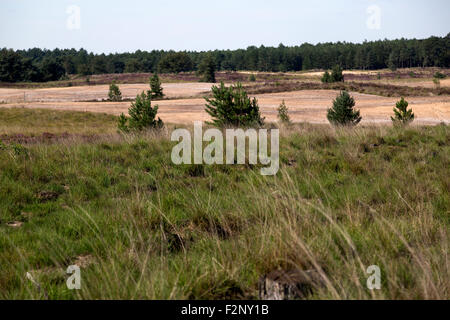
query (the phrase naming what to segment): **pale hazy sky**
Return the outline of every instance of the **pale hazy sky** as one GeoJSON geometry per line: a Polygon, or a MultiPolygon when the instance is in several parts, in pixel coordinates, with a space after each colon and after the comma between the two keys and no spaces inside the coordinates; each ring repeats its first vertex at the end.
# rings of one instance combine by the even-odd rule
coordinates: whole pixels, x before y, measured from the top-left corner
{"type": "Polygon", "coordinates": [[[35,47],[46,48],[82,48],[96,52],[130,52],[140,49],[149,51],[153,49],[198,50],[245,48],[250,45],[276,46],[280,43],[287,45],[299,45],[305,42],[311,43],[344,41],[357,42],[368,40],[407,38],[425,38],[432,35],[443,36],[450,32],[450,0],[328,0],[310,1],[296,0],[227,0],[223,1],[203,0],[146,0],[0,0],[0,47],[19,49],[35,47]],[[80,25],[77,29],[76,10],[67,14],[68,8],[74,5],[80,9],[80,25]],[[68,19],[72,28],[67,27],[68,19]]]}

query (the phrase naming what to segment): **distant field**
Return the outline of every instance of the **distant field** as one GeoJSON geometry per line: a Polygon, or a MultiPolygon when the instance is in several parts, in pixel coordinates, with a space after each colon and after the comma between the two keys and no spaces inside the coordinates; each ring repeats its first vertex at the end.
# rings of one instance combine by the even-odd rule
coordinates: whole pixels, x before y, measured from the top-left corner
{"type": "MultiPolygon", "coordinates": [[[[141,84],[148,83],[152,73],[124,73],[122,74],[103,74],[86,76],[78,75],[71,75],[70,79],[43,83],[10,83],[0,82],[0,88],[16,88],[20,89],[37,88],[75,87],[82,86],[109,85],[113,80],[120,84],[141,84]]],[[[378,80],[420,80],[432,84],[433,75],[438,71],[450,77],[450,69],[432,68],[405,68],[393,72],[387,69],[379,70],[349,70],[343,71],[347,81],[378,80]]],[[[256,75],[256,82],[273,82],[285,80],[319,81],[324,71],[322,70],[314,70],[310,71],[286,72],[231,71],[221,71],[216,73],[216,80],[227,82],[247,82],[251,74],[256,75]]],[[[184,72],[177,74],[160,74],[159,76],[164,83],[179,83],[200,82],[200,76],[193,72],[184,72]]],[[[444,85],[448,85],[448,81],[444,81],[444,85]]]]}
{"type": "MultiPolygon", "coordinates": [[[[55,88],[29,89],[5,88],[0,88],[0,101],[9,102],[24,102],[28,103],[33,102],[73,102],[103,100],[108,98],[109,85],[97,85],[95,86],[65,87],[55,88]]],[[[197,83],[164,83],[164,93],[168,99],[180,98],[200,97],[210,91],[212,84],[195,82],[197,83]]],[[[133,99],[142,92],[150,89],[148,83],[142,84],[124,84],[120,85],[123,99],[133,99]]]]}
{"type": "MultiPolygon", "coordinates": [[[[332,104],[333,100],[339,92],[334,90],[304,90],[298,91],[255,95],[258,99],[261,110],[267,121],[276,121],[277,114],[276,110],[280,103],[285,99],[292,121],[299,122],[326,123],[326,111],[332,104]]],[[[189,123],[208,120],[208,116],[204,110],[205,102],[203,98],[198,97],[190,99],[179,99],[156,101],[152,103],[159,105],[158,115],[166,122],[175,123],[189,123]]],[[[43,102],[0,104],[0,107],[17,107],[91,112],[118,115],[122,112],[126,113],[131,102],[77,102],[65,101],[63,102],[43,102]]],[[[417,116],[417,123],[429,123],[450,122],[450,96],[437,96],[433,97],[411,97],[407,99],[417,116]]],[[[393,108],[398,98],[392,97],[385,97],[356,93],[352,93],[356,101],[356,107],[360,109],[363,117],[363,122],[370,122],[389,123],[393,108]]],[[[177,84],[178,89],[186,93],[196,93],[209,85],[195,83],[187,84],[177,84]]],[[[63,92],[71,98],[70,93],[63,92]]],[[[58,98],[62,99],[63,95],[58,98]]]]}
{"type": "MultiPolygon", "coordinates": [[[[282,101],[286,101],[292,120],[298,122],[326,123],[326,109],[330,107],[339,89],[349,88],[356,100],[356,107],[362,110],[363,122],[389,123],[393,107],[400,96],[406,96],[417,117],[416,123],[431,124],[450,121],[450,79],[441,80],[440,89],[433,84],[432,77],[438,69],[434,68],[416,69],[404,69],[394,72],[389,70],[371,71],[345,71],[346,82],[342,84],[323,85],[319,82],[323,71],[287,73],[252,72],[248,71],[236,72],[217,72],[218,81],[224,80],[228,84],[242,80],[250,95],[257,97],[263,114],[268,121],[276,121],[276,109],[282,101]],[[255,74],[256,82],[248,82],[249,74],[255,74]]],[[[123,74],[121,75],[104,75],[92,76],[90,85],[47,88],[0,88],[0,107],[15,107],[92,112],[117,115],[128,110],[130,102],[115,103],[101,101],[107,99],[108,84],[91,85],[94,83],[108,83],[117,78],[124,99],[134,99],[137,94],[149,89],[148,80],[149,74],[123,74]],[[121,83],[138,81],[139,83],[121,83]]],[[[204,110],[204,96],[210,94],[211,83],[199,83],[196,74],[187,73],[176,75],[162,75],[164,91],[166,95],[165,100],[153,102],[160,106],[159,115],[165,122],[176,123],[190,123],[196,120],[209,120],[204,110]]],[[[440,70],[447,75],[449,70],[440,70]]]]}

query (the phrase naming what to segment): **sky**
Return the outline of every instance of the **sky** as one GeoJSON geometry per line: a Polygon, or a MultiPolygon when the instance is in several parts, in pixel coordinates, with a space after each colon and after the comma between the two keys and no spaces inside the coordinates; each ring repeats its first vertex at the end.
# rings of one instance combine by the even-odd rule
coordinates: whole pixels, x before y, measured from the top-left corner
{"type": "Polygon", "coordinates": [[[383,39],[412,38],[426,38],[430,36],[446,36],[450,31],[450,0],[444,0],[294,0],[228,0],[224,1],[202,0],[67,0],[0,0],[0,48],[26,49],[35,47],[51,49],[58,48],[82,48],[97,53],[133,52],[139,49],[149,51],[154,49],[175,50],[204,50],[245,48],[251,45],[277,46],[281,43],[290,46],[304,43],[335,42],[340,41],[359,42],[383,39]]]}

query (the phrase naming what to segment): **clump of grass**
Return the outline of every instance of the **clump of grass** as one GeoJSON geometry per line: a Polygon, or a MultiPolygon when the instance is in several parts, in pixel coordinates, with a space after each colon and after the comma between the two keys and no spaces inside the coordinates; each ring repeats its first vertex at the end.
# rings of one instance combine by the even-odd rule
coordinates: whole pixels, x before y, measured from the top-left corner
{"type": "Polygon", "coordinates": [[[57,299],[191,299],[257,298],[258,278],[275,269],[315,269],[322,279],[325,286],[315,288],[308,299],[448,299],[450,294],[448,262],[449,198],[450,134],[448,126],[399,128],[385,127],[332,128],[328,126],[292,125],[281,130],[280,152],[281,170],[276,177],[261,177],[257,169],[246,166],[175,166],[170,161],[172,143],[164,132],[122,136],[91,143],[80,142],[31,145],[27,147],[28,155],[17,155],[16,160],[0,149],[0,266],[0,298],[57,299]],[[70,291],[65,287],[67,265],[80,261],[81,257],[89,257],[89,263],[81,267],[82,290],[70,291]],[[376,264],[382,269],[382,289],[370,292],[365,285],[367,277],[366,268],[376,264]],[[43,290],[39,291],[24,275],[30,271],[43,290]],[[8,227],[7,221],[23,221],[21,228],[8,227]],[[43,198],[42,193],[56,196],[43,198]]]}

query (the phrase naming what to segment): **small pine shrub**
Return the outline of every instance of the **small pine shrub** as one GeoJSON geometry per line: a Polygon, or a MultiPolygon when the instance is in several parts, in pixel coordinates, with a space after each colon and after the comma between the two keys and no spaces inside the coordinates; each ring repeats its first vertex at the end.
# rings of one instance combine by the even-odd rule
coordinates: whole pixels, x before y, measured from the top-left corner
{"type": "Polygon", "coordinates": [[[126,116],[125,116],[123,112],[119,117],[118,120],[118,127],[119,131],[125,132],[125,133],[129,132],[129,127],[128,129],[127,122],[128,120],[126,116]]]}
{"type": "Polygon", "coordinates": [[[128,111],[130,117],[128,118],[123,114],[119,115],[118,124],[118,129],[123,132],[136,131],[141,131],[145,129],[159,129],[164,126],[163,122],[159,117],[156,121],[156,117],[158,109],[158,104],[153,107],[151,105],[151,93],[149,90],[147,93],[143,92],[137,96],[135,102],[132,103],[128,111]]]}
{"type": "Polygon", "coordinates": [[[335,65],[333,68],[331,75],[331,82],[343,82],[344,80],[343,72],[342,68],[338,65],[335,65]]]}
{"type": "Polygon", "coordinates": [[[255,82],[256,80],[256,78],[254,74],[251,74],[249,77],[249,81],[251,82],[255,82]]]}
{"type": "Polygon", "coordinates": [[[322,83],[326,83],[343,82],[344,80],[343,72],[340,66],[339,65],[335,65],[332,70],[332,72],[331,74],[327,71],[324,73],[321,79],[322,83]]]}
{"type": "Polygon", "coordinates": [[[333,102],[332,108],[328,109],[327,118],[332,125],[337,126],[355,126],[360,122],[362,118],[359,110],[354,110],[355,102],[353,97],[351,97],[347,91],[342,91],[333,102]]]}
{"type": "Polygon", "coordinates": [[[122,96],[121,92],[119,88],[116,84],[114,80],[110,85],[109,90],[108,97],[110,101],[120,101],[122,100],[122,96]]]}
{"type": "Polygon", "coordinates": [[[437,79],[445,79],[446,77],[446,75],[438,71],[434,74],[434,78],[437,79]]]}
{"type": "Polygon", "coordinates": [[[406,125],[414,121],[415,117],[415,116],[411,109],[408,110],[408,103],[402,96],[401,100],[396,103],[396,107],[393,109],[395,116],[390,118],[394,124],[399,124],[406,125]]]}
{"type": "Polygon", "coordinates": [[[205,98],[206,102],[207,102],[205,110],[211,117],[213,122],[209,123],[219,127],[228,126],[233,126],[237,127],[242,126],[262,126],[264,123],[264,118],[262,118],[256,98],[250,99],[240,83],[235,86],[226,87],[222,81],[220,86],[212,86],[213,99],[205,98]]]}
{"type": "Polygon", "coordinates": [[[291,122],[288,113],[288,109],[286,105],[284,99],[277,110],[278,110],[278,117],[281,123],[285,124],[289,124],[291,122]]]}
{"type": "Polygon", "coordinates": [[[327,70],[323,75],[321,79],[322,83],[330,83],[331,81],[331,76],[329,72],[327,70]]]}
{"type": "Polygon", "coordinates": [[[164,97],[163,90],[159,76],[155,73],[150,79],[150,81],[151,95],[152,99],[159,99],[163,97],[164,97]]]}

